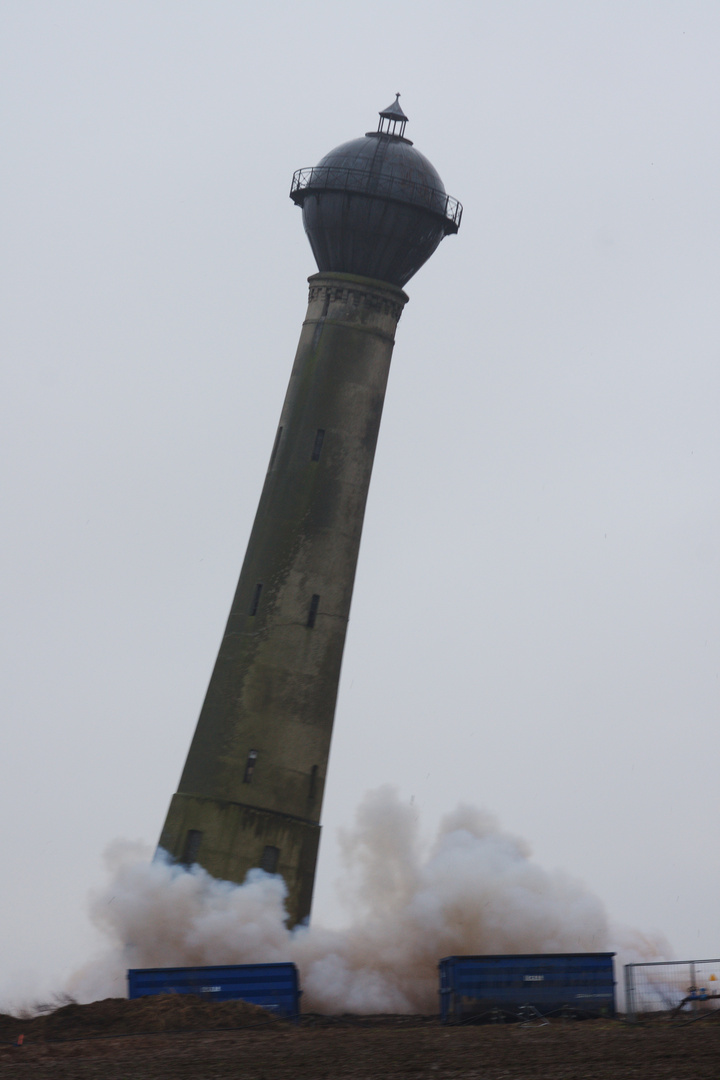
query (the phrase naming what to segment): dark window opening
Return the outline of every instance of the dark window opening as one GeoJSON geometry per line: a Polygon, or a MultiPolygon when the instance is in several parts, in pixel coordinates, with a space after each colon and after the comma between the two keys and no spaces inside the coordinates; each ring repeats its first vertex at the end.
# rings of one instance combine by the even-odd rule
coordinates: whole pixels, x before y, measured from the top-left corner
{"type": "Polygon", "coordinates": [[[253,778],[257,756],[257,750],[250,750],[248,756],[243,779],[243,783],[251,783],[253,778]]]}
{"type": "Polygon", "coordinates": [[[320,598],[318,594],[314,594],[312,597],[309,609],[306,627],[310,628],[314,628],[318,610],[319,600],[320,598]]]}
{"type": "Polygon", "coordinates": [[[187,831],[181,862],[185,866],[189,867],[197,862],[197,858],[203,835],[203,831],[192,829],[187,831]]]}
{"type": "Polygon", "coordinates": [[[270,874],[276,873],[279,857],[279,848],[272,846],[265,846],[262,857],[260,861],[260,868],[270,874]]]}
{"type": "Polygon", "coordinates": [[[314,801],[316,797],[318,765],[313,765],[311,770],[310,777],[308,797],[309,801],[314,801]]]}
{"type": "Polygon", "coordinates": [[[269,467],[271,468],[274,462],[279,445],[283,429],[283,427],[279,425],[274,442],[270,460],[269,467]]]}
{"type": "Polygon", "coordinates": [[[318,429],[316,433],[311,459],[313,461],[319,461],[321,452],[325,435],[325,429],[318,429]]]}
{"type": "Polygon", "coordinates": [[[263,583],[257,583],[255,588],[252,601],[249,612],[249,616],[255,616],[257,612],[260,598],[263,587],[263,583]]]}

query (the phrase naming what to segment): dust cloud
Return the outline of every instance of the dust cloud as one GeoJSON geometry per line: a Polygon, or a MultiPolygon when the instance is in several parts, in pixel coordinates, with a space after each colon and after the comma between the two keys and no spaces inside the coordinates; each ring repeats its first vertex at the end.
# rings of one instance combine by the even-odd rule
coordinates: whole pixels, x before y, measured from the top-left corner
{"type": "Polygon", "coordinates": [[[663,940],[610,926],[602,903],[582,883],[558,871],[548,872],[533,862],[526,842],[503,831],[492,815],[463,804],[442,820],[435,840],[429,847],[422,842],[415,808],[401,803],[395,790],[385,787],[368,794],[358,810],[354,827],[341,838],[346,871],[341,896],[350,916],[347,928],[333,931],[315,925],[287,930],[284,905],[285,887],[282,879],[254,869],[241,886],[215,880],[197,865],[189,870],[162,859],[151,861],[148,849],[118,841],[108,851],[109,887],[91,900],[91,918],[108,939],[108,951],[75,974],[68,989],[81,1002],[125,994],[127,968],[286,961],[293,960],[300,970],[304,1010],[328,1013],[437,1012],[437,961],[453,954],[598,951],[618,950],[620,961],[666,958],[670,950],[663,940]]]}

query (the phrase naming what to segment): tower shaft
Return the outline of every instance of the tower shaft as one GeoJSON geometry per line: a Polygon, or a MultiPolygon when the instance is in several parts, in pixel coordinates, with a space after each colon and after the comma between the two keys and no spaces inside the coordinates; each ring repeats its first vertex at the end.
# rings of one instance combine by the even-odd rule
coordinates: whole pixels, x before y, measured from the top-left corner
{"type": "Polygon", "coordinates": [[[159,845],[187,865],[196,861],[216,877],[241,883],[252,866],[282,874],[288,888],[288,907],[292,924],[309,916],[320,831],[320,816],[341,665],[364,514],[397,323],[408,296],[397,286],[349,274],[324,272],[310,277],[309,304],[259,506],[224,636],[178,790],[172,800],[159,845]]]}

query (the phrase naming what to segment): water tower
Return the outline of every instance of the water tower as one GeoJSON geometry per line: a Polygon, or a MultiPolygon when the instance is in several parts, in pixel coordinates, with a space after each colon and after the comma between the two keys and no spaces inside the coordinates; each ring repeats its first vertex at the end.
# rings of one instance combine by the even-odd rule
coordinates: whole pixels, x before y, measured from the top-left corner
{"type": "Polygon", "coordinates": [[[377,130],[335,148],[314,167],[295,172],[289,197],[302,209],[304,226],[320,271],[309,278],[309,302],[252,532],[222,642],[177,793],[173,797],[159,843],[173,858],[187,865],[198,863],[215,877],[241,883],[253,866],[284,876],[291,925],[309,918],[320,833],[320,818],[340,672],[364,514],[397,323],[408,298],[402,288],[430,256],[445,235],[458,231],[463,208],[446,193],[437,171],[404,135],[407,121],[398,97],[381,115],[377,130]]]}

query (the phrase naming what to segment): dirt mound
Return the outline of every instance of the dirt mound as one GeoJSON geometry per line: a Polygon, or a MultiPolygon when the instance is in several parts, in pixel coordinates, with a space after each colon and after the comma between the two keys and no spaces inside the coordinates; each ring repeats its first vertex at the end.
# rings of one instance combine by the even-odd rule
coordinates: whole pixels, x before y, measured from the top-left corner
{"type": "Polygon", "coordinates": [[[277,1022],[276,1017],[260,1007],[240,1000],[212,1002],[195,995],[165,994],[132,999],[111,998],[85,1005],[68,1004],[48,1014],[29,1019],[22,1019],[0,1014],[0,1040],[13,1043],[19,1034],[29,1041],[58,1041],[127,1034],[234,1029],[277,1022]]]}

